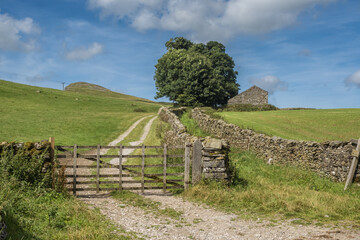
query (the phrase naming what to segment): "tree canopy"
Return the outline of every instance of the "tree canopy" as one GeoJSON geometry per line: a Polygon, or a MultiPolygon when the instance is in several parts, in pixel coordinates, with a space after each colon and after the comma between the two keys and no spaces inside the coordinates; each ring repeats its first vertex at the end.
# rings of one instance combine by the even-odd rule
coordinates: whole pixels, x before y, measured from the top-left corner
{"type": "Polygon", "coordinates": [[[180,105],[187,106],[210,106],[214,107],[220,105],[226,104],[229,99],[237,94],[239,86],[236,82],[237,71],[234,71],[235,64],[233,60],[225,51],[225,46],[219,42],[211,41],[205,44],[201,43],[194,43],[182,37],[178,37],[168,40],[165,45],[168,51],[157,61],[154,79],[157,90],[157,94],[154,98],[166,97],[180,105]]]}

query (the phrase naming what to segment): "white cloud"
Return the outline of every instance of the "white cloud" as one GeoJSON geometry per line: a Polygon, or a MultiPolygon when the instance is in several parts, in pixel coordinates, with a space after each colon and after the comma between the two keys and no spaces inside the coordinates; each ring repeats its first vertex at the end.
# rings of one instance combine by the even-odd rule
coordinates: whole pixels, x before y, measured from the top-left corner
{"type": "Polygon", "coordinates": [[[25,18],[20,20],[13,18],[7,14],[0,14],[0,49],[6,50],[17,51],[30,51],[36,48],[35,39],[22,40],[27,37],[26,35],[36,34],[40,34],[40,28],[35,24],[31,18],[25,18]]]}
{"type": "Polygon", "coordinates": [[[288,88],[287,83],[283,81],[281,81],[278,77],[269,75],[261,78],[253,78],[249,79],[249,81],[250,83],[258,86],[269,92],[269,94],[273,94],[276,91],[286,91],[288,88]]]}
{"type": "Polygon", "coordinates": [[[258,34],[265,33],[284,28],[295,23],[298,16],[304,10],[319,4],[326,4],[337,0],[293,0],[289,1],[279,0],[88,0],[89,7],[92,9],[100,9],[101,17],[112,16],[116,19],[126,19],[130,21],[131,25],[139,31],[143,31],[149,29],[158,29],[174,31],[188,34],[194,40],[204,41],[211,40],[226,40],[238,34],[258,34]]]}
{"type": "Polygon", "coordinates": [[[358,87],[359,89],[360,87],[360,70],[358,70],[358,71],[354,73],[348,77],[344,80],[346,86],[353,86],[353,85],[358,87]]]}
{"type": "Polygon", "coordinates": [[[81,47],[68,52],[65,57],[69,60],[87,60],[97,55],[102,53],[104,49],[104,46],[96,42],[91,45],[87,47],[81,47]]]}

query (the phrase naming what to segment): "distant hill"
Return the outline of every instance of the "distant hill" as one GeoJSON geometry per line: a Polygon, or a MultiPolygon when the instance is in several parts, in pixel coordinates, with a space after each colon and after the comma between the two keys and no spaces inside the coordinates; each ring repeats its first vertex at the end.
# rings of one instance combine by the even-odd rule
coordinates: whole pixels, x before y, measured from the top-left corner
{"type": "Polygon", "coordinates": [[[99,85],[94,84],[85,82],[74,82],[76,83],[72,83],[65,88],[65,91],[68,91],[82,93],[100,96],[117,98],[126,100],[139,101],[145,102],[154,103],[154,102],[147,99],[137,97],[112,91],[99,85]]]}
{"type": "Polygon", "coordinates": [[[85,82],[75,82],[77,83],[72,83],[65,88],[66,91],[74,91],[86,89],[91,90],[102,91],[106,92],[110,92],[112,91],[108,89],[98,85],[85,82]]]}

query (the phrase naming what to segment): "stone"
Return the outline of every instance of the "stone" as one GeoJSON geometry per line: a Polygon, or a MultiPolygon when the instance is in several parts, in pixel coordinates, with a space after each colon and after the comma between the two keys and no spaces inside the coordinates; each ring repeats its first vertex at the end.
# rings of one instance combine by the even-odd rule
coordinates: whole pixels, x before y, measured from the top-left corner
{"type": "Polygon", "coordinates": [[[204,140],[203,145],[205,148],[220,149],[222,148],[222,141],[219,139],[211,138],[209,138],[204,140]]]}

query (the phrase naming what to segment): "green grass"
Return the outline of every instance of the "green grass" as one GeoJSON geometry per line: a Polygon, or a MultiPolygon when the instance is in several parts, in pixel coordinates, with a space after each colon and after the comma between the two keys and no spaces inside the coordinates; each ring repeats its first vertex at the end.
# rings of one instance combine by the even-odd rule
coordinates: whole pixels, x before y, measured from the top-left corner
{"type": "Polygon", "coordinates": [[[117,228],[107,219],[102,215],[98,209],[91,210],[82,202],[77,200],[73,197],[69,196],[50,190],[45,190],[41,188],[29,186],[13,180],[9,181],[4,178],[0,178],[0,210],[7,226],[8,240],[14,240],[21,239],[25,240],[72,239],[95,239],[99,240],[114,239],[136,239],[135,235],[131,233],[126,233],[123,228],[117,228]]]}
{"type": "Polygon", "coordinates": [[[342,183],[335,183],[328,179],[320,177],[314,173],[290,166],[279,166],[266,164],[263,160],[256,158],[254,154],[233,149],[230,157],[235,175],[234,183],[230,186],[225,185],[217,182],[203,183],[195,186],[191,188],[183,194],[186,199],[202,202],[207,204],[239,215],[243,217],[275,219],[299,219],[301,223],[307,223],[328,224],[335,225],[341,222],[350,222],[350,226],[360,229],[360,187],[354,185],[346,191],[343,190],[344,186],[342,183]]]}
{"type": "Polygon", "coordinates": [[[239,126],[243,128],[249,128],[262,133],[272,136],[277,136],[288,139],[300,140],[317,141],[319,142],[331,140],[338,140],[347,141],[352,138],[356,139],[360,137],[360,109],[323,109],[321,110],[289,110],[277,111],[255,112],[222,112],[216,113],[224,118],[228,122],[239,126]]]}
{"type": "Polygon", "coordinates": [[[160,105],[149,101],[127,95],[89,90],[85,90],[81,92],[63,91],[52,89],[29,86],[0,80],[0,141],[39,141],[54,136],[56,145],[74,145],[72,144],[84,145],[107,144],[128,128],[133,122],[142,117],[156,113],[160,105]],[[136,112],[136,109],[141,109],[146,112],[136,112]]]}
{"type": "Polygon", "coordinates": [[[204,137],[211,135],[207,133],[199,128],[196,122],[192,117],[191,119],[190,112],[188,111],[183,114],[182,115],[180,119],[181,123],[186,127],[186,131],[193,136],[204,137]]]}

